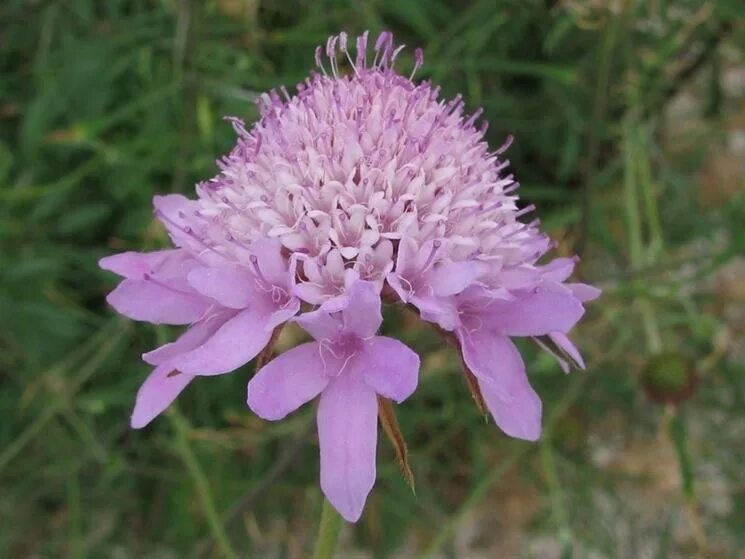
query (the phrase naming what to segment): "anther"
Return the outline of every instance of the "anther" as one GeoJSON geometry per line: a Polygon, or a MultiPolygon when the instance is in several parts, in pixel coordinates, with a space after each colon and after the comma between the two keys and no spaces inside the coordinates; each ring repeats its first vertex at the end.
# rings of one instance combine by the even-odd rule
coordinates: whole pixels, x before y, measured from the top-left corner
{"type": "Polygon", "coordinates": [[[368,32],[366,30],[363,34],[357,37],[356,44],[357,53],[356,58],[356,62],[355,66],[363,68],[367,67],[366,66],[366,52],[368,36],[368,32]]]}
{"type": "Polygon", "coordinates": [[[536,206],[533,204],[531,204],[520,210],[515,213],[515,217],[519,217],[526,214],[530,213],[536,209],[536,206]]]}
{"type": "Polygon", "coordinates": [[[415,62],[414,67],[409,78],[411,81],[418,70],[423,64],[424,60],[424,54],[422,48],[416,48],[414,52],[414,56],[415,62]]]}
{"type": "Polygon", "coordinates": [[[421,272],[428,270],[434,262],[436,254],[442,246],[442,242],[439,240],[433,240],[432,247],[430,253],[427,258],[422,268],[421,272]]]}
{"type": "Polygon", "coordinates": [[[494,153],[497,155],[501,155],[503,153],[507,151],[512,144],[514,140],[514,136],[510,134],[505,140],[501,147],[497,149],[494,153]]]}

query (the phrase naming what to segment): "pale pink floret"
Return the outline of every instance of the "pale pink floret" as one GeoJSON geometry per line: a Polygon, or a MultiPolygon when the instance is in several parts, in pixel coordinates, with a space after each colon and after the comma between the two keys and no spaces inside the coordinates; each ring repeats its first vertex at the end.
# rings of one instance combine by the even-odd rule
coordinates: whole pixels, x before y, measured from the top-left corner
{"type": "Polygon", "coordinates": [[[121,313],[133,319],[166,324],[191,324],[190,328],[177,340],[143,355],[143,360],[157,367],[139,391],[132,417],[133,427],[143,427],[168,406],[196,375],[212,375],[230,372],[254,358],[269,341],[274,328],[299,312],[300,302],[292,293],[294,282],[294,269],[281,254],[279,242],[272,240],[258,240],[245,250],[245,265],[233,261],[204,259],[191,256],[184,248],[144,254],[130,252],[101,259],[100,266],[126,278],[108,297],[108,302],[121,313]]]}
{"type": "Polygon", "coordinates": [[[321,486],[327,498],[347,520],[354,522],[360,517],[367,496],[374,484],[378,405],[376,394],[400,403],[413,393],[417,384],[419,356],[396,339],[376,335],[382,321],[380,296],[372,282],[357,281],[349,287],[345,308],[339,312],[330,313],[322,309],[304,314],[295,320],[317,340],[301,345],[284,353],[262,368],[248,384],[248,406],[261,417],[270,420],[278,420],[320,394],[317,418],[321,458],[321,486]]]}
{"type": "Polygon", "coordinates": [[[423,62],[421,50],[415,50],[414,71],[408,78],[393,69],[402,47],[395,47],[391,33],[383,32],[369,53],[367,32],[357,38],[354,58],[344,32],[315,51],[320,74],[313,74],[291,95],[283,88],[260,96],[261,119],[248,129],[240,119],[230,118],[238,137],[235,148],[218,162],[219,175],[198,185],[195,201],[180,195],[155,196],[155,212],[177,248],[148,254],[128,253],[102,259],[101,266],[125,278],[107,299],[119,312],[136,320],[190,326],[179,339],[142,356],[155,368],[138,393],[131,424],[141,428],[164,410],[195,376],[227,373],[247,363],[267,345],[275,328],[305,309],[295,320],[317,340],[284,353],[262,368],[249,383],[248,404],[259,416],[276,421],[319,394],[318,427],[321,446],[321,485],[328,498],[349,521],[358,519],[375,478],[377,394],[400,403],[416,386],[419,357],[395,340],[379,336],[381,297],[402,301],[458,341],[464,362],[474,375],[493,419],[506,434],[534,441],[541,433],[541,401],[529,383],[525,366],[510,337],[529,337],[555,356],[566,371],[571,363],[584,368],[582,357],[566,335],[584,313],[584,304],[601,293],[591,285],[567,283],[576,259],[558,258],[546,264],[539,263],[553,245],[535,220],[525,222],[533,207],[518,208],[517,185],[503,156],[511,141],[491,152],[484,138],[486,123],[476,126],[481,110],[467,117],[461,96],[447,102],[429,82],[414,83],[413,74],[423,62]]]}

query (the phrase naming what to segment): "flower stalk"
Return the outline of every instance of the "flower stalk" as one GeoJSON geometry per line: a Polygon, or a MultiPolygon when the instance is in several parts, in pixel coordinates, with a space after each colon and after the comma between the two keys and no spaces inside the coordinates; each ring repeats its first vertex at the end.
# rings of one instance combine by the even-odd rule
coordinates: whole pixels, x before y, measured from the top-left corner
{"type": "Polygon", "coordinates": [[[313,559],[333,559],[335,554],[341,529],[343,523],[341,517],[327,499],[324,498],[320,524],[316,543],[313,555],[313,559]]]}

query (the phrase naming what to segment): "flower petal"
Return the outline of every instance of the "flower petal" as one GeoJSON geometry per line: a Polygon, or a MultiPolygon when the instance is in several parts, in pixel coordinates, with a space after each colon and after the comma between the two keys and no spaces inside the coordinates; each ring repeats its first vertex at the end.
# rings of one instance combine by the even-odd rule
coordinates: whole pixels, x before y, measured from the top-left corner
{"type": "Polygon", "coordinates": [[[211,305],[211,301],[201,296],[171,289],[166,285],[147,280],[124,279],[107,297],[107,301],[121,314],[133,319],[158,324],[170,324],[174,325],[187,324],[197,321],[204,315],[211,305]]]}
{"type": "Polygon", "coordinates": [[[322,304],[327,296],[325,289],[319,285],[308,282],[304,282],[295,285],[293,288],[292,293],[304,301],[312,305],[318,305],[322,304]]]}
{"type": "Polygon", "coordinates": [[[355,357],[352,365],[354,371],[359,371],[366,384],[380,395],[400,403],[409,397],[416,390],[420,361],[419,357],[415,352],[398,340],[388,337],[376,336],[366,344],[365,348],[355,357]]]}
{"type": "Polygon", "coordinates": [[[285,288],[290,287],[290,281],[294,278],[288,272],[288,264],[283,256],[281,252],[282,244],[278,239],[265,239],[263,238],[252,241],[248,248],[248,252],[252,255],[256,257],[258,267],[262,275],[271,283],[285,288]]]}
{"type": "Polygon", "coordinates": [[[582,283],[569,283],[565,284],[572,292],[575,297],[582,302],[588,302],[598,298],[602,294],[602,290],[594,286],[582,283]]]}
{"type": "Polygon", "coordinates": [[[340,332],[342,328],[341,321],[333,317],[323,309],[319,310],[303,313],[294,320],[315,339],[319,341],[324,340],[333,340],[340,332]]]}
{"type": "Polygon", "coordinates": [[[100,268],[114,273],[125,278],[136,279],[144,279],[146,275],[153,275],[158,268],[163,264],[164,260],[177,258],[183,254],[182,249],[171,249],[144,253],[130,251],[101,258],[98,263],[100,268]]]}
{"type": "Polygon", "coordinates": [[[193,324],[178,338],[174,342],[168,343],[142,355],[143,360],[148,363],[156,366],[165,363],[166,361],[193,349],[201,345],[219,329],[227,320],[236,314],[230,310],[226,310],[211,315],[193,324]]]}
{"type": "Polygon", "coordinates": [[[416,241],[409,237],[402,237],[398,244],[396,265],[395,268],[395,273],[400,277],[412,271],[416,264],[415,259],[416,259],[418,247],[416,241]]]}
{"type": "Polygon", "coordinates": [[[173,359],[173,365],[180,371],[197,375],[215,375],[230,372],[245,364],[255,357],[266,345],[270,340],[272,329],[267,329],[266,325],[268,318],[265,312],[250,308],[239,312],[220,327],[215,334],[198,347],[173,359]]]}
{"type": "Polygon", "coordinates": [[[342,374],[331,382],[322,393],[317,415],[317,422],[320,450],[320,473],[322,490],[329,501],[348,522],[355,522],[360,518],[366,499],[374,484],[376,475],[377,413],[377,399],[374,391],[355,375],[342,374]]]}
{"type": "Polygon", "coordinates": [[[327,386],[329,379],[323,375],[324,365],[321,360],[319,345],[313,341],[296,347],[279,355],[258,371],[248,384],[247,404],[252,411],[264,419],[273,421],[281,419],[318,395],[327,386]]]}
{"type": "Polygon", "coordinates": [[[154,196],[153,200],[156,216],[165,227],[175,245],[179,247],[188,247],[195,245],[195,240],[186,232],[192,229],[196,220],[194,213],[199,207],[197,202],[189,199],[180,194],[171,194],[160,196],[154,196]]]}
{"type": "Polygon", "coordinates": [[[137,393],[135,405],[131,418],[131,426],[136,429],[143,428],[168,407],[184,389],[194,377],[183,373],[172,374],[175,369],[167,365],[162,365],[155,368],[142,385],[137,393]]]}
{"type": "Polygon", "coordinates": [[[556,258],[544,266],[540,267],[539,269],[544,278],[557,282],[562,282],[570,277],[578,260],[577,258],[559,257],[561,258],[556,258]]]}
{"type": "Polygon", "coordinates": [[[293,298],[283,307],[281,307],[271,313],[266,322],[265,328],[271,331],[272,330],[281,324],[288,321],[298,313],[301,307],[300,302],[297,298],[293,298]]]}
{"type": "Polygon", "coordinates": [[[579,300],[572,295],[571,291],[558,285],[545,284],[538,287],[527,296],[511,301],[499,299],[493,299],[479,314],[479,318],[492,329],[500,332],[509,336],[532,336],[545,335],[554,331],[567,332],[574,326],[584,313],[584,309],[579,300]]]}
{"type": "Polygon", "coordinates": [[[348,290],[349,299],[347,305],[342,311],[344,329],[363,338],[370,337],[376,333],[382,322],[380,293],[373,282],[358,280],[351,284],[348,290]]]}
{"type": "Polygon", "coordinates": [[[445,262],[438,265],[431,271],[427,274],[426,283],[431,287],[434,294],[441,297],[457,294],[464,290],[482,276],[486,270],[484,263],[473,261],[463,261],[461,262],[445,262]]]}
{"type": "Polygon", "coordinates": [[[248,270],[237,266],[225,266],[223,267],[200,267],[189,272],[187,279],[190,285],[201,294],[215,300],[223,306],[234,309],[241,309],[247,307],[255,295],[255,278],[248,270]]]}
{"type": "Polygon", "coordinates": [[[478,379],[484,400],[496,423],[507,435],[527,440],[536,440],[540,437],[542,408],[541,400],[529,384],[523,361],[516,347],[507,337],[484,329],[473,332],[465,332],[461,329],[456,331],[461,344],[464,360],[469,369],[478,379]]]}
{"type": "Polygon", "coordinates": [[[410,283],[395,271],[388,274],[386,278],[388,284],[397,294],[403,302],[409,302],[409,301],[413,294],[413,289],[410,283]]]}
{"type": "Polygon", "coordinates": [[[500,391],[494,390],[494,385],[481,379],[477,379],[485,403],[496,423],[504,433],[511,437],[532,441],[540,439],[541,429],[542,405],[540,398],[527,382],[520,390],[513,393],[509,399],[505,399],[500,395],[500,391]]]}

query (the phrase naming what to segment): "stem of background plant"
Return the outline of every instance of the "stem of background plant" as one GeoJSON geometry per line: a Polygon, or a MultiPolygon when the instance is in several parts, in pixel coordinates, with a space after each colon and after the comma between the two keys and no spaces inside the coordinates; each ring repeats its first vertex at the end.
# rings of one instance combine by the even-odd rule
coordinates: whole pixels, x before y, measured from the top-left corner
{"type": "Polygon", "coordinates": [[[327,500],[324,498],[320,524],[313,559],[333,559],[336,549],[339,535],[343,522],[341,517],[327,500]]]}
{"type": "MultiPolygon", "coordinates": [[[[625,118],[623,129],[624,167],[624,197],[631,269],[636,270],[643,266],[648,248],[644,244],[638,192],[641,187],[651,188],[649,181],[644,184],[640,185],[638,159],[646,156],[635,149],[639,138],[638,130],[639,126],[633,113],[625,118]]],[[[647,294],[637,300],[637,306],[640,313],[649,351],[654,354],[662,351],[662,342],[654,311],[647,294]]],[[[655,209],[654,204],[648,203],[645,208],[649,210],[655,209]]],[[[661,239],[655,238],[656,244],[661,245],[661,239]]],[[[653,197],[653,192],[647,195],[653,197]]]]}

